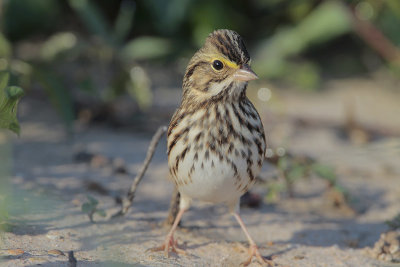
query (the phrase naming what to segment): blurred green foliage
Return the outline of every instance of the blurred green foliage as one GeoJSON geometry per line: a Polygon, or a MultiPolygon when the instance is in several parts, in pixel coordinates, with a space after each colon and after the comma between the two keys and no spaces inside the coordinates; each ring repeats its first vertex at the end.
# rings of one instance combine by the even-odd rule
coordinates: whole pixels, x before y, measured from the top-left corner
{"type": "Polygon", "coordinates": [[[24,94],[23,90],[19,87],[15,86],[8,86],[9,74],[6,72],[0,72],[0,128],[8,129],[18,134],[20,133],[20,127],[17,118],[17,106],[20,99],[24,94]]]}
{"type": "Polygon", "coordinates": [[[106,217],[106,213],[104,210],[100,209],[98,209],[98,204],[99,204],[98,200],[88,195],[87,197],[88,201],[82,204],[81,208],[82,212],[83,212],[88,215],[90,222],[94,223],[94,219],[93,218],[94,214],[97,214],[102,217],[106,217]]]}
{"type": "MultiPolygon", "coordinates": [[[[321,4],[311,12],[303,16],[303,19],[295,26],[283,28],[277,31],[272,39],[260,43],[255,58],[259,59],[255,63],[255,69],[258,74],[262,76],[275,77],[286,77],[294,83],[299,85],[304,88],[309,88],[314,89],[319,83],[319,75],[317,67],[310,62],[294,63],[287,60],[289,57],[297,55],[311,46],[329,41],[350,31],[352,26],[350,17],[348,12],[340,2],[327,1],[321,4]]],[[[295,17],[299,12],[302,14],[306,13],[300,8],[298,12],[293,12],[295,17]]],[[[303,7],[306,11],[309,8],[303,7]]]]}
{"type": "Polygon", "coordinates": [[[9,42],[4,36],[1,32],[0,35],[0,58],[2,58],[9,57],[11,53],[11,46],[9,42]]]}
{"type": "MultiPolygon", "coordinates": [[[[141,110],[145,110],[152,105],[151,78],[143,66],[148,62],[165,66],[181,57],[187,60],[202,43],[208,34],[218,28],[228,28],[238,31],[244,38],[252,55],[254,67],[259,76],[274,81],[283,82],[304,90],[316,90],[321,82],[321,77],[333,77],[337,75],[363,73],[387,66],[383,56],[357,33],[356,17],[361,21],[374,26],[395,47],[400,45],[400,5],[398,0],[379,1],[369,0],[332,0],[328,1],[314,0],[255,0],[251,1],[231,0],[212,1],[176,0],[120,0],[116,1],[100,0],[73,0],[63,1],[41,0],[2,0],[0,4],[0,70],[10,70],[13,79],[23,88],[42,87],[54,104],[70,129],[77,114],[76,105],[83,98],[107,104],[124,95],[132,96],[141,110]],[[371,57],[375,63],[371,65],[371,57]]],[[[394,57],[392,63],[399,65],[398,58],[394,57]]]]}

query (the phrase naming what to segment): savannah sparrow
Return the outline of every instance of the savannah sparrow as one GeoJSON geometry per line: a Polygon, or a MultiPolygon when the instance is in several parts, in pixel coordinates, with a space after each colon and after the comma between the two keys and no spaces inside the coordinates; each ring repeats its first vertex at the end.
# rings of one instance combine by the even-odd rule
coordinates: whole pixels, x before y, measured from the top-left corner
{"type": "Polygon", "coordinates": [[[225,203],[242,228],[250,244],[249,257],[243,264],[248,265],[251,261],[253,256],[264,263],[273,264],[263,258],[239,215],[239,205],[240,197],[253,185],[262,165],[266,148],[263,126],[258,113],[252,104],[246,96],[246,88],[249,81],[258,78],[249,66],[250,58],[242,39],[236,32],[229,30],[216,30],[208,36],[203,47],[191,58],[183,80],[183,98],[180,106],[172,117],[168,130],[168,164],[170,173],[181,195],[179,211],[172,227],[163,245],[152,250],[164,250],[167,257],[170,249],[175,252],[184,253],[177,245],[172,237],[183,214],[189,207],[192,199],[215,203],[225,203]]]}

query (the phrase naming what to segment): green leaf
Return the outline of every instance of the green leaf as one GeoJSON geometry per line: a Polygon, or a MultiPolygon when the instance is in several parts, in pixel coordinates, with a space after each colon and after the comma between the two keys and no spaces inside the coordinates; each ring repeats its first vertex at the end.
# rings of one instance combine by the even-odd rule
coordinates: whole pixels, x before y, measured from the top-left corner
{"type": "Polygon", "coordinates": [[[77,45],[77,39],[75,35],[73,33],[69,32],[61,32],[53,35],[47,40],[43,43],[42,47],[40,52],[43,59],[47,61],[50,61],[55,59],[58,55],[62,54],[62,53],[72,49],[77,45]]]}
{"type": "Polygon", "coordinates": [[[311,165],[311,170],[318,176],[329,181],[332,185],[335,185],[336,183],[336,175],[334,170],[335,169],[330,166],[318,163],[315,163],[311,165]]]}
{"type": "MultiPolygon", "coordinates": [[[[0,95],[3,90],[4,90],[8,83],[9,79],[9,73],[7,72],[0,72],[0,95]]],[[[2,99],[1,97],[0,100],[2,99]]],[[[2,96],[1,94],[0,96],[2,96]]]]}
{"type": "Polygon", "coordinates": [[[278,161],[277,165],[279,169],[283,171],[287,170],[289,162],[288,164],[288,160],[287,157],[283,156],[285,157],[280,157],[278,160],[278,161]]]}
{"type": "Polygon", "coordinates": [[[86,213],[88,214],[93,212],[94,210],[94,209],[93,205],[87,202],[85,203],[83,203],[81,207],[82,212],[86,213]]]}
{"type": "Polygon", "coordinates": [[[152,95],[150,79],[148,77],[145,71],[141,67],[135,66],[130,71],[130,79],[127,85],[126,84],[128,93],[132,96],[132,98],[136,100],[140,108],[144,110],[151,106],[152,100],[153,95],[152,95]]]}
{"type": "Polygon", "coordinates": [[[266,202],[268,203],[272,203],[276,202],[279,198],[279,194],[284,191],[286,190],[286,188],[284,184],[276,182],[277,183],[272,183],[268,185],[268,192],[266,196],[265,197],[266,202]]]}
{"type": "Polygon", "coordinates": [[[5,90],[7,97],[14,103],[18,101],[24,94],[24,92],[20,87],[14,86],[8,86],[5,90]]]}
{"type": "Polygon", "coordinates": [[[0,58],[5,58],[10,56],[11,54],[12,48],[11,50],[11,45],[7,39],[6,39],[2,33],[0,33],[0,58]]]}
{"type": "Polygon", "coordinates": [[[8,129],[14,132],[19,135],[20,131],[20,127],[17,118],[17,106],[20,99],[24,94],[23,90],[19,87],[13,86],[6,87],[8,82],[9,77],[9,73],[2,72],[0,75],[0,128],[8,129]]]}
{"type": "MultiPolygon", "coordinates": [[[[336,180],[334,183],[335,183],[333,187],[333,189],[337,191],[338,192],[343,195],[343,196],[346,200],[346,202],[347,202],[351,201],[350,194],[348,190],[342,186],[337,183],[336,184],[336,180]]],[[[331,183],[333,184],[332,181],[331,183]]]]}
{"type": "Polygon", "coordinates": [[[132,27],[136,6],[134,2],[128,1],[122,1],[120,5],[120,8],[115,22],[114,29],[114,36],[116,40],[118,43],[122,43],[124,40],[128,35],[132,27]]]}
{"type": "Polygon", "coordinates": [[[96,213],[102,217],[106,217],[106,212],[103,210],[96,210],[96,213]]]}
{"type": "Polygon", "coordinates": [[[88,195],[87,197],[89,201],[90,204],[96,207],[99,203],[98,200],[93,197],[88,195]]]}
{"type": "Polygon", "coordinates": [[[293,181],[298,179],[304,177],[307,169],[307,167],[301,164],[296,164],[289,170],[287,175],[289,180],[293,182],[293,181]]]}

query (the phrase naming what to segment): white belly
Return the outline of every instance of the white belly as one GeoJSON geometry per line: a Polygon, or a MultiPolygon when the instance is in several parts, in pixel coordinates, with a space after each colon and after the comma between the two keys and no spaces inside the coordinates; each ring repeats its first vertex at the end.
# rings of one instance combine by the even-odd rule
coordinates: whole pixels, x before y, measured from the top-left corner
{"type": "MultiPolygon", "coordinates": [[[[240,153],[241,150],[248,152],[249,151],[237,144],[236,148],[239,152],[238,156],[233,152],[228,155],[224,154],[222,159],[213,153],[209,153],[208,160],[205,155],[205,150],[199,151],[197,156],[198,160],[194,160],[195,156],[195,151],[191,149],[180,164],[175,178],[178,184],[178,188],[181,193],[191,198],[207,202],[218,203],[229,203],[235,201],[249,189],[254,184],[254,178],[250,179],[248,172],[248,168],[247,159],[242,157],[240,153]],[[237,172],[232,167],[231,161],[235,164],[237,172]]],[[[252,163],[251,171],[255,176],[259,173],[261,166],[256,165],[259,158],[256,147],[251,145],[252,157],[252,163]]],[[[225,147],[219,147],[220,150],[225,150],[225,147]]]]}

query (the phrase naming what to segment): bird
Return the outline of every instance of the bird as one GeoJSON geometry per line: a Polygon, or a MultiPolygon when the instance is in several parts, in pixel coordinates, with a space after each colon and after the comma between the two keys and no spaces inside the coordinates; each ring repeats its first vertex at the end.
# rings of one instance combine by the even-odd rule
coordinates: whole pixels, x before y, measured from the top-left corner
{"type": "Polygon", "coordinates": [[[171,229],[162,245],[151,249],[151,251],[164,251],[168,258],[170,250],[176,253],[185,254],[185,251],[178,247],[177,243],[173,236],[184,212],[188,210],[193,199],[205,202],[226,204],[230,213],[234,216],[241,227],[249,242],[248,259],[241,264],[245,266],[251,263],[253,257],[263,264],[273,265],[272,261],[263,257],[247,229],[239,214],[240,197],[253,185],[261,169],[267,146],[262,122],[258,113],[251,101],[247,98],[246,93],[248,82],[259,78],[250,67],[250,57],[242,38],[236,31],[224,29],[214,31],[208,35],[203,46],[196,52],[189,62],[183,80],[183,91],[181,104],[172,117],[167,132],[167,151],[169,172],[180,194],[179,210],[171,229]]]}

